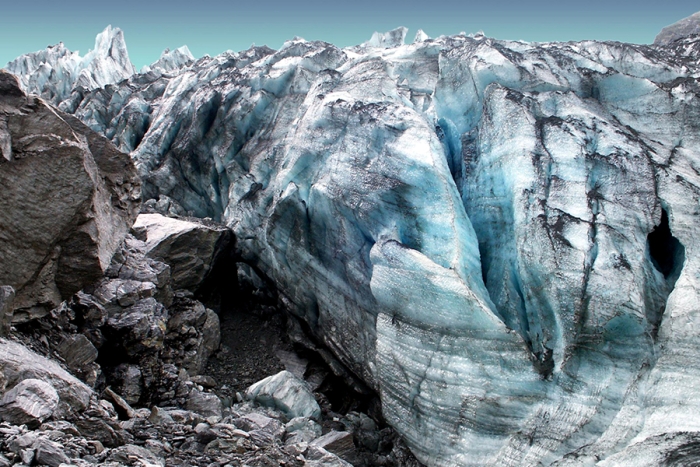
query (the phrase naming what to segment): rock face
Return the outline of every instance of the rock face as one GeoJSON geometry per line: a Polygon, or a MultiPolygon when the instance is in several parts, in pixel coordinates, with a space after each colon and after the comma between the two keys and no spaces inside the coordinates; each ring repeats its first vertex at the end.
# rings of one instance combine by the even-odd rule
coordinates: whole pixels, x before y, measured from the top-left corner
{"type": "Polygon", "coordinates": [[[0,138],[5,142],[0,160],[0,183],[3,187],[3,195],[0,201],[0,284],[12,286],[15,290],[13,322],[20,322],[54,307],[80,289],[100,278],[137,215],[140,204],[140,181],[128,156],[116,150],[110,142],[91,131],[75,118],[58,113],[39,98],[23,95],[14,76],[0,71],[0,138]]]}
{"type": "Polygon", "coordinates": [[[61,105],[132,155],[145,181],[145,196],[170,209],[223,221],[236,232],[242,262],[276,284],[282,301],[343,364],[380,394],[384,417],[400,432],[419,459],[430,466],[584,464],[638,465],[640,448],[652,451],[647,458],[673,459],[690,448],[686,436],[700,434],[699,364],[700,272],[697,232],[700,227],[700,133],[699,68],[692,39],[657,47],[595,42],[530,44],[459,35],[404,44],[405,30],[400,30],[346,51],[325,43],[293,40],[278,51],[262,48],[201,59],[176,73],[135,75],[120,85],[73,96],[61,105]]]}
{"type": "Polygon", "coordinates": [[[654,41],[654,45],[666,46],[671,44],[679,39],[694,35],[700,34],[700,12],[698,12],[677,22],[662,29],[660,33],[656,37],[654,41]]]}
{"type": "Polygon", "coordinates": [[[163,216],[159,214],[142,214],[137,218],[132,230],[138,238],[146,242],[146,256],[170,264],[172,285],[176,289],[187,289],[195,292],[203,283],[211,271],[218,257],[232,241],[232,235],[230,230],[220,225],[207,225],[201,222],[180,220],[163,216]]]}

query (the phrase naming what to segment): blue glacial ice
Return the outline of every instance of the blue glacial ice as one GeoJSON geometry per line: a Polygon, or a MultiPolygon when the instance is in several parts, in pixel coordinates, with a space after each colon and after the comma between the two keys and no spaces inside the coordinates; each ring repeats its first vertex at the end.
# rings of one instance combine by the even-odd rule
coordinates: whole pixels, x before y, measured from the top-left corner
{"type": "MultiPolygon", "coordinates": [[[[700,224],[700,113],[696,38],[656,47],[594,41],[533,44],[462,35],[431,38],[419,32],[412,44],[404,45],[406,30],[401,28],[345,50],[323,42],[289,41],[278,51],[263,47],[194,60],[183,50],[121,83],[87,92],[62,88],[60,105],[132,155],[144,179],[146,197],[165,200],[179,212],[222,220],[235,230],[242,259],[276,283],[284,303],[345,366],[380,395],[385,419],[402,434],[417,457],[428,466],[503,465],[659,465],[700,437],[700,269],[697,234],[700,224]]],[[[43,77],[43,65],[14,68],[28,88],[43,77]]],[[[57,70],[72,70],[71,54],[56,66],[57,70]]],[[[16,63],[38,63],[40,58],[20,58],[16,63]]]]}

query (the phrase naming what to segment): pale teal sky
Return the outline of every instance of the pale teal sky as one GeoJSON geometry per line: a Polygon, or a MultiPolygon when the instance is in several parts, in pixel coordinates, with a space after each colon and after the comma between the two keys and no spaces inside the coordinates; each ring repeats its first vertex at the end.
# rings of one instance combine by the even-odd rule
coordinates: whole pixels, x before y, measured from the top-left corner
{"type": "Polygon", "coordinates": [[[68,48],[86,53],[93,45],[95,36],[109,24],[121,28],[124,32],[131,59],[138,68],[156,60],[164,48],[188,45],[194,56],[215,55],[229,49],[238,51],[248,48],[252,43],[279,48],[285,40],[298,36],[311,40],[323,40],[342,46],[358,44],[368,39],[374,31],[386,31],[402,25],[409,28],[410,39],[420,27],[432,36],[482,30],[491,37],[532,41],[559,41],[593,39],[643,43],[650,43],[661,28],[693,13],[700,8],[696,1],[682,0],[662,3],[642,0],[532,1],[501,0],[485,1],[454,0],[422,1],[357,0],[351,3],[316,0],[293,2],[287,0],[251,1],[200,0],[196,2],[131,0],[117,2],[34,0],[3,5],[0,20],[0,66],[21,54],[38,50],[63,40],[68,48]]]}

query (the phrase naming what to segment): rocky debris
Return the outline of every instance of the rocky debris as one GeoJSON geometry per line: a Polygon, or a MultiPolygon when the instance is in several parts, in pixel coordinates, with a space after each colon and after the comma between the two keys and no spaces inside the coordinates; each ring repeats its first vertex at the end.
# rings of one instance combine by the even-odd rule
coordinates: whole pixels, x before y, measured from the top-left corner
{"type": "Polygon", "coordinates": [[[260,381],[249,388],[246,392],[246,398],[253,400],[263,405],[277,408],[284,413],[290,418],[303,417],[320,418],[321,410],[318,404],[304,382],[290,372],[286,370],[260,381]]]}
{"type": "Polygon", "coordinates": [[[0,207],[0,284],[13,286],[15,292],[13,322],[18,323],[42,316],[83,287],[92,283],[102,276],[137,215],[140,204],[140,182],[130,157],[120,152],[105,138],[95,133],[75,118],[60,113],[36,97],[23,95],[15,76],[0,71],[0,119],[4,122],[0,129],[3,139],[12,143],[3,149],[5,157],[0,159],[0,185],[4,186],[0,207]]]}
{"type": "Polygon", "coordinates": [[[35,427],[39,426],[42,422],[51,417],[58,406],[59,400],[59,396],[56,390],[49,384],[41,380],[29,378],[21,381],[11,389],[5,393],[0,401],[0,419],[15,424],[24,424],[35,427]]]}
{"type": "Polygon", "coordinates": [[[286,331],[283,315],[279,314],[254,313],[253,307],[247,308],[245,303],[242,310],[226,310],[221,315],[221,346],[212,356],[205,372],[213,377],[225,390],[226,396],[235,397],[236,392],[243,393],[250,386],[268,376],[276,374],[286,368],[276,353],[281,350],[292,352],[292,347],[284,338],[286,331]]]}
{"type": "Polygon", "coordinates": [[[184,220],[167,217],[160,214],[140,214],[133,227],[134,236],[146,242],[146,256],[170,264],[172,277],[172,286],[176,289],[185,289],[195,292],[203,283],[211,271],[218,258],[232,242],[232,231],[224,226],[215,224],[211,222],[207,224],[197,219],[184,220]]]}
{"type": "Polygon", "coordinates": [[[9,333],[11,325],[13,312],[14,290],[11,286],[0,286],[0,337],[4,337],[9,333]]]}
{"type": "Polygon", "coordinates": [[[198,375],[203,372],[210,357],[219,347],[221,338],[220,324],[218,315],[199,302],[183,295],[178,295],[170,309],[170,318],[167,324],[167,333],[165,337],[165,348],[163,352],[163,361],[168,362],[177,362],[192,376],[198,375]]]}

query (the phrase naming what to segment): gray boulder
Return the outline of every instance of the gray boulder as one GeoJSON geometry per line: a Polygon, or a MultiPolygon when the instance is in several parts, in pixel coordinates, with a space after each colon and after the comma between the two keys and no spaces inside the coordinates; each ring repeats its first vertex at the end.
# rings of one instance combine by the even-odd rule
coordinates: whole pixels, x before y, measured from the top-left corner
{"type": "Polygon", "coordinates": [[[147,256],[169,264],[172,269],[172,283],[174,289],[186,289],[194,291],[202,284],[211,270],[215,261],[222,250],[232,239],[232,232],[226,227],[201,221],[175,219],[156,214],[140,214],[132,228],[136,237],[146,242],[147,256]]]}
{"type": "Polygon", "coordinates": [[[12,286],[16,292],[14,321],[18,322],[40,316],[85,286],[99,279],[108,267],[112,257],[136,217],[140,204],[140,182],[129,156],[118,151],[107,139],[98,135],[74,118],[60,113],[38,98],[24,95],[15,77],[0,71],[0,139],[3,155],[0,159],[0,185],[4,188],[0,202],[0,283],[12,286]]]}
{"type": "Polygon", "coordinates": [[[0,403],[0,418],[10,423],[17,425],[25,424],[32,427],[37,427],[45,420],[52,416],[58,406],[59,398],[57,391],[49,384],[43,381],[36,379],[25,379],[4,394],[0,403]]]}
{"type": "Polygon", "coordinates": [[[286,370],[264,379],[250,386],[246,391],[246,398],[265,406],[277,408],[290,418],[303,417],[319,418],[321,414],[321,409],[312,394],[306,386],[304,382],[286,370]]]}
{"type": "Polygon", "coordinates": [[[55,389],[59,398],[59,403],[54,415],[58,418],[81,412],[87,408],[93,392],[88,386],[67,372],[56,363],[31,351],[19,343],[0,338],[0,372],[4,374],[7,381],[7,387],[11,387],[26,379],[35,379],[43,381],[55,389]]]}

